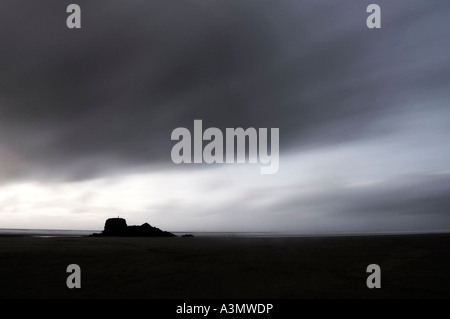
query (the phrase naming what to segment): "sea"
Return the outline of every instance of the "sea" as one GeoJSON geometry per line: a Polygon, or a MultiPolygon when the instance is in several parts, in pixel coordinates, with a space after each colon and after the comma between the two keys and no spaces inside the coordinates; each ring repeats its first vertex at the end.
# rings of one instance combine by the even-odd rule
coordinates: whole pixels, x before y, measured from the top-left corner
{"type": "MultiPolygon", "coordinates": [[[[194,232],[183,232],[177,231],[171,232],[177,236],[192,235],[195,237],[252,237],[256,238],[265,237],[324,237],[347,236],[363,236],[386,235],[401,235],[424,234],[433,234],[450,233],[450,230],[434,230],[432,231],[396,231],[374,232],[348,232],[326,233],[284,232],[194,232]]],[[[12,229],[0,228],[0,237],[10,236],[29,237],[85,237],[95,233],[101,233],[101,230],[73,230],[51,229],[12,229]]]]}

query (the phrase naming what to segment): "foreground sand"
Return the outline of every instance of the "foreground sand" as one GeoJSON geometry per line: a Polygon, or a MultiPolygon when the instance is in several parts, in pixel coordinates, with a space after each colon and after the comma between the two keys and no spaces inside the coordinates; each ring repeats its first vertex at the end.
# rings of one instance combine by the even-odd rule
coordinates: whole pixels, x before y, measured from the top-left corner
{"type": "Polygon", "coordinates": [[[0,237],[0,298],[190,298],[419,298],[450,297],[450,235],[415,235],[405,236],[338,237],[328,238],[88,238],[52,238],[0,237]],[[382,289],[371,289],[366,288],[366,266],[372,263],[380,264],[382,271],[382,289]],[[66,266],[73,263],[80,265],[82,274],[81,289],[67,289],[66,284],[66,266]]]}

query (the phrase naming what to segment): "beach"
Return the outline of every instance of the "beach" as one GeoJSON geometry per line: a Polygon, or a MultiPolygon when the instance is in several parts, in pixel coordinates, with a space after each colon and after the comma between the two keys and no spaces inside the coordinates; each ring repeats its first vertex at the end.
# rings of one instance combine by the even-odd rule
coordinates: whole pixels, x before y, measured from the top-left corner
{"type": "Polygon", "coordinates": [[[450,234],[428,235],[351,236],[329,237],[263,238],[204,237],[182,238],[68,237],[30,237],[8,236],[0,237],[0,298],[82,298],[217,299],[241,298],[258,299],[386,298],[450,298],[450,234]],[[70,289],[66,286],[67,268],[71,264],[78,264],[81,270],[81,289],[70,289]],[[369,264],[378,264],[381,269],[381,289],[369,289],[365,282],[370,274],[365,271],[369,264]]]}

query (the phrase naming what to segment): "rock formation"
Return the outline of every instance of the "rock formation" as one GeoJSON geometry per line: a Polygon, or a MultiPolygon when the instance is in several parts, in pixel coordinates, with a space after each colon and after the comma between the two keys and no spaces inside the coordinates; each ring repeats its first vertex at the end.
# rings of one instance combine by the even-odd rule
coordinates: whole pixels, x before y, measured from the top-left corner
{"type": "Polygon", "coordinates": [[[175,237],[177,236],[171,233],[152,226],[147,223],[139,226],[128,226],[125,219],[121,218],[108,218],[105,223],[104,230],[100,233],[95,233],[90,236],[94,237],[107,236],[134,237],[175,237]]]}

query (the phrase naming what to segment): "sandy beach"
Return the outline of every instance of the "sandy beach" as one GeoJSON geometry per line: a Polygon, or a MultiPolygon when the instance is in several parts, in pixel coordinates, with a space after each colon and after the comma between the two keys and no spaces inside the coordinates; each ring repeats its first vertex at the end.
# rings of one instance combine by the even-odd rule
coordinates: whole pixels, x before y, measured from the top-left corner
{"type": "Polygon", "coordinates": [[[302,238],[126,238],[58,237],[49,238],[29,237],[0,237],[0,298],[149,298],[153,299],[236,298],[286,298],[450,298],[450,234],[443,235],[377,236],[302,238]],[[368,289],[366,285],[366,266],[377,263],[382,269],[382,289],[368,289]],[[81,289],[68,289],[66,285],[67,274],[66,267],[70,264],[78,264],[81,268],[81,289]]]}

